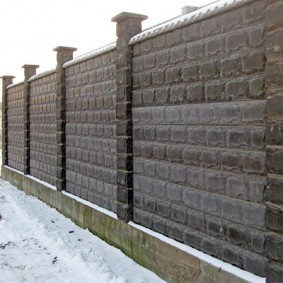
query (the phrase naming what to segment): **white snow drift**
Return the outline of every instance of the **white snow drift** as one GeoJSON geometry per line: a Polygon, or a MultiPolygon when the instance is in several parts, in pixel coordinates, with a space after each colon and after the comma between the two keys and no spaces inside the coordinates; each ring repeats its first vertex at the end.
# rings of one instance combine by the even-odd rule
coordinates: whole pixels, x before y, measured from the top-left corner
{"type": "Polygon", "coordinates": [[[46,205],[37,199],[26,195],[13,187],[8,183],[0,180],[0,213],[3,217],[0,221],[0,283],[38,282],[51,283],[59,282],[90,283],[95,282],[104,283],[120,283],[127,282],[132,283],[151,282],[164,282],[153,273],[140,266],[126,256],[119,250],[107,244],[86,230],[80,228],[55,210],[46,205]]]}

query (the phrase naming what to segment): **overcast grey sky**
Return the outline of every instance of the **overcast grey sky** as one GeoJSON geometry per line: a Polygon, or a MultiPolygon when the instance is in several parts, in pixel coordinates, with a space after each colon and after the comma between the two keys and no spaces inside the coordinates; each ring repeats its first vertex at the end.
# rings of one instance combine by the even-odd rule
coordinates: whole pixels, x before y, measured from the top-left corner
{"type": "Polygon", "coordinates": [[[23,80],[23,70],[21,67],[25,64],[35,64],[40,65],[38,73],[55,68],[56,63],[55,54],[52,50],[57,46],[66,46],[75,47],[79,50],[74,54],[75,57],[93,50],[115,41],[116,40],[115,29],[115,23],[111,23],[111,18],[123,11],[144,14],[148,16],[148,20],[143,22],[143,29],[147,28],[174,17],[181,14],[181,8],[186,5],[193,6],[202,6],[216,1],[214,0],[102,0],[97,1],[92,0],[1,0],[0,19],[1,36],[0,53],[0,76],[5,75],[12,75],[16,76],[14,82],[18,82],[23,80]]]}

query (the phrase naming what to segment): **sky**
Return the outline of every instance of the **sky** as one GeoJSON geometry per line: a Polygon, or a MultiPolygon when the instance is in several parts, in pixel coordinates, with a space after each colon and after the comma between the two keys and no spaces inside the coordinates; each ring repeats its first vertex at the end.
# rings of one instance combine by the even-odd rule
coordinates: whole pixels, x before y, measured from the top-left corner
{"type": "Polygon", "coordinates": [[[0,6],[0,25],[1,33],[0,56],[0,76],[7,75],[11,75],[15,76],[14,82],[22,82],[24,78],[22,66],[25,64],[35,64],[40,66],[36,73],[40,73],[55,68],[56,64],[56,55],[53,49],[58,46],[66,46],[75,47],[78,49],[74,54],[74,58],[113,42],[116,40],[115,25],[111,20],[113,17],[121,12],[130,12],[148,15],[148,20],[143,22],[143,29],[145,29],[182,14],[181,13],[182,7],[187,6],[195,6],[199,7],[216,1],[214,0],[101,0],[31,0],[2,0],[0,6]]]}

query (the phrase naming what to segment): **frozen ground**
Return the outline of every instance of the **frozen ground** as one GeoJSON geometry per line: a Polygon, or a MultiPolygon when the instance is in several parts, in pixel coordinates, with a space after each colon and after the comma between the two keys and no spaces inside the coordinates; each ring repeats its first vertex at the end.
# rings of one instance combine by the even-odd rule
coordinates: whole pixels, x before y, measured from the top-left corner
{"type": "Polygon", "coordinates": [[[49,207],[35,198],[26,195],[0,179],[0,213],[3,217],[0,221],[0,283],[18,283],[22,282],[35,283],[53,283],[57,282],[88,283],[94,282],[105,283],[120,283],[124,282],[135,283],[148,282],[153,283],[164,282],[153,273],[140,266],[127,257],[120,251],[110,246],[86,230],[81,229],[54,209],[49,207]]]}

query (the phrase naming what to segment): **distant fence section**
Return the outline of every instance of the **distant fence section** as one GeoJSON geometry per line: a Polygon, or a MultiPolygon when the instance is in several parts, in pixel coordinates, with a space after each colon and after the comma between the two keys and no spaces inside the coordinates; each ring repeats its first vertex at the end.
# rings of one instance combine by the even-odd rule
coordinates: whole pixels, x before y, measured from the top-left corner
{"type": "Polygon", "coordinates": [[[67,63],[65,67],[66,79],[66,155],[66,191],[70,192],[110,210],[116,212],[117,202],[117,184],[116,186],[117,172],[116,135],[116,54],[114,45],[114,50],[106,52],[103,49],[100,56],[97,52],[95,57],[81,62],[67,63]]]}
{"type": "Polygon", "coordinates": [[[2,121],[2,132],[3,164],[55,186],[60,191],[66,191],[116,213],[118,218],[127,222],[131,220],[153,230],[262,277],[267,277],[268,282],[283,282],[283,143],[282,132],[283,110],[283,75],[282,71],[283,55],[283,2],[278,0],[268,1],[241,0],[237,1],[220,1],[143,32],[140,25],[147,17],[139,14],[121,13],[112,19],[117,25],[117,42],[80,57],[73,59],[74,48],[57,46],[57,65],[55,70],[36,75],[36,65],[25,65],[25,79],[23,83],[12,84],[12,76],[3,76],[2,121]]]}
{"type": "Polygon", "coordinates": [[[56,75],[55,71],[35,77],[29,81],[30,93],[29,118],[29,130],[30,134],[29,139],[29,152],[29,171],[31,175],[39,179],[47,182],[55,186],[56,174],[56,75]]]}

